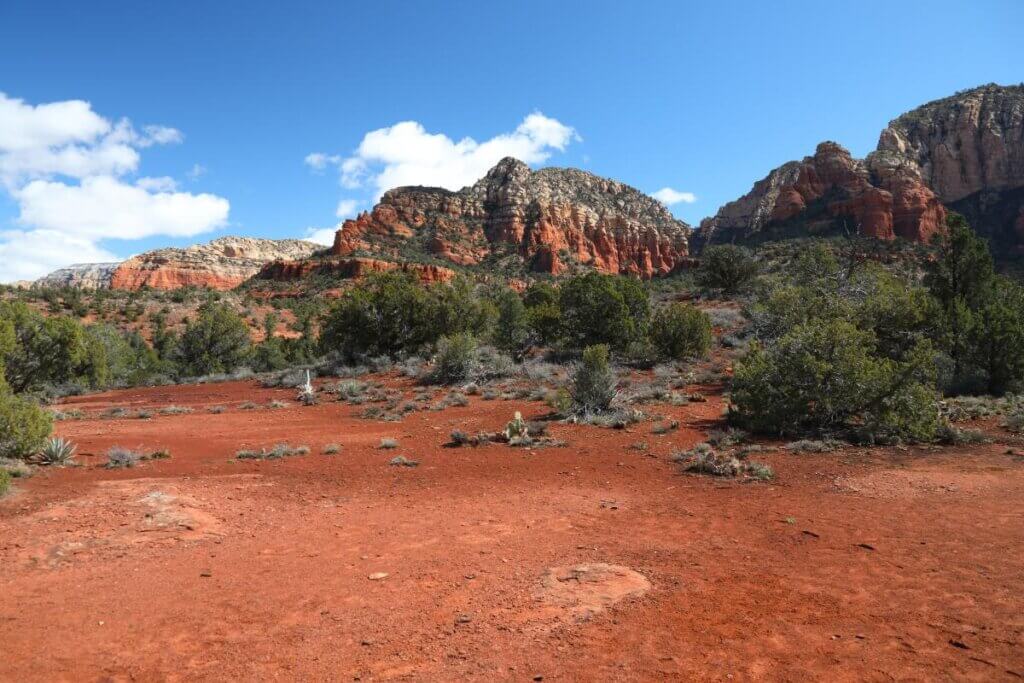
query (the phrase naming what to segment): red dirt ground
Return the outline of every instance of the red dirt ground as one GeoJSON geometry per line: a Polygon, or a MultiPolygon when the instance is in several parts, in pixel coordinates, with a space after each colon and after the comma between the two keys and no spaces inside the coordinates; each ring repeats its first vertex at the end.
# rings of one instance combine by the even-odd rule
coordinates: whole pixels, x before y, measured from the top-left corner
{"type": "Polygon", "coordinates": [[[658,680],[671,679],[876,680],[1019,680],[1024,674],[1024,462],[997,445],[941,450],[853,449],[814,455],[775,450],[760,457],[777,471],[773,483],[742,483],[681,474],[667,456],[700,440],[721,416],[721,400],[655,409],[682,421],[679,431],[654,437],[647,422],[622,430],[555,424],[550,430],[569,447],[528,450],[506,447],[444,448],[450,430],[498,430],[519,409],[529,418],[545,412],[541,403],[472,400],[470,406],[409,414],[401,424],[358,419],[359,407],[340,403],[245,411],[238,404],[292,398],[292,392],[236,383],[120,391],[69,400],[68,404],[94,414],[110,406],[158,408],[170,404],[194,407],[194,414],[135,419],[88,419],[58,423],[57,432],[80,443],[79,468],[42,470],[0,503],[0,679],[14,681],[93,680],[658,680]],[[173,457],[119,471],[102,468],[104,450],[114,444],[151,450],[168,447],[173,457]],[[311,454],[272,461],[237,461],[235,450],[280,442],[310,445],[311,454]],[[388,466],[397,453],[421,462],[416,468],[388,466]],[[397,450],[379,450],[382,436],[400,440],[397,450]],[[343,446],[338,455],[320,454],[328,442],[343,446]],[[651,444],[647,452],[628,448],[640,440],[651,444]],[[212,405],[228,406],[222,415],[204,411],[212,405]]]}

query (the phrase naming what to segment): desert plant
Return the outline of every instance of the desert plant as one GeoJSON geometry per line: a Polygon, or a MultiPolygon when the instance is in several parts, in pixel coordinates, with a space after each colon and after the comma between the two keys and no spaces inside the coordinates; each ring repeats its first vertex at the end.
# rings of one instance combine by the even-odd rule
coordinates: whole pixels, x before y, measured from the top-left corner
{"type": "Polygon", "coordinates": [[[698,280],[701,285],[714,289],[720,289],[728,293],[734,293],[742,289],[757,275],[758,266],[751,253],[748,249],[730,244],[707,246],[701,253],[698,280]]]}
{"type": "Polygon", "coordinates": [[[453,430],[450,434],[451,441],[449,442],[454,446],[459,446],[470,445],[472,437],[462,430],[453,430]]]}
{"type": "Polygon", "coordinates": [[[73,459],[77,446],[69,440],[57,437],[48,440],[39,452],[39,459],[41,464],[55,466],[64,466],[73,464],[73,459]]]}
{"type": "Polygon", "coordinates": [[[504,433],[506,439],[510,445],[525,445],[529,444],[530,436],[527,423],[522,417],[520,412],[516,411],[512,420],[508,422],[505,428],[504,433]]]}
{"type": "Polygon", "coordinates": [[[11,476],[5,469],[0,469],[0,497],[4,496],[9,490],[11,485],[11,476]]]}
{"type": "Polygon", "coordinates": [[[793,452],[816,453],[830,452],[842,446],[842,442],[830,439],[821,440],[807,439],[802,439],[785,444],[785,448],[793,452]]]}
{"type": "Polygon", "coordinates": [[[801,324],[764,349],[757,345],[736,365],[731,398],[735,407],[729,418],[752,431],[786,434],[814,431],[823,432],[856,428],[868,440],[931,440],[938,425],[938,406],[934,383],[934,363],[930,344],[921,340],[899,360],[890,359],[879,352],[876,335],[841,319],[820,319],[801,324]]]}
{"type": "Polygon", "coordinates": [[[393,458],[388,463],[393,466],[411,467],[415,467],[419,465],[419,462],[415,460],[409,459],[402,455],[398,455],[393,458]]]}
{"type": "Polygon", "coordinates": [[[1018,407],[1018,409],[1008,414],[1002,422],[1002,426],[1008,430],[1014,432],[1024,432],[1024,407],[1018,407]]]}
{"type": "Polygon", "coordinates": [[[609,361],[609,347],[603,344],[588,347],[584,350],[581,361],[576,367],[572,375],[572,387],[570,391],[573,403],[573,408],[578,414],[599,413],[607,410],[616,396],[617,379],[609,361]]]}
{"type": "Polygon", "coordinates": [[[337,444],[328,444],[323,447],[322,453],[326,455],[331,455],[339,453],[341,450],[341,446],[337,444]]]}
{"type": "Polygon", "coordinates": [[[175,350],[175,357],[183,373],[193,376],[229,372],[243,365],[251,355],[251,345],[248,328],[244,320],[228,306],[211,302],[202,306],[196,319],[188,322],[175,350]]]}
{"type": "Polygon", "coordinates": [[[679,421],[672,419],[654,425],[651,430],[651,433],[657,435],[663,435],[676,430],[679,426],[679,421]]]}
{"type": "Polygon", "coordinates": [[[190,414],[194,412],[192,408],[184,406],[171,405],[160,408],[160,413],[164,415],[179,415],[190,414]]]}
{"type": "Polygon", "coordinates": [[[651,322],[650,336],[653,344],[663,358],[673,360],[699,357],[705,355],[710,347],[712,336],[711,320],[707,315],[692,305],[677,303],[673,303],[656,310],[651,322]]]}
{"type": "Polygon", "coordinates": [[[380,440],[379,447],[381,449],[388,450],[398,448],[399,443],[396,439],[392,438],[383,438],[380,440]]]}
{"type": "Polygon", "coordinates": [[[142,458],[142,454],[138,452],[118,446],[113,446],[106,452],[107,458],[106,467],[111,469],[118,468],[126,468],[135,467],[142,458]]]}
{"type": "Polygon", "coordinates": [[[310,452],[310,448],[304,445],[298,446],[291,446],[285,443],[279,443],[269,449],[265,448],[257,450],[251,449],[242,449],[236,452],[236,458],[239,459],[267,460],[300,455],[306,455],[310,452]]]}
{"type": "Polygon", "coordinates": [[[645,285],[634,278],[607,275],[591,272],[585,275],[566,279],[559,288],[559,306],[561,311],[562,337],[569,348],[578,349],[591,345],[604,345],[621,350],[631,342],[640,339],[645,332],[649,316],[649,295],[645,285]]]}
{"type": "Polygon", "coordinates": [[[52,430],[52,419],[49,413],[28,399],[13,394],[0,383],[0,457],[27,458],[39,450],[52,430]]]}
{"type": "Polygon", "coordinates": [[[432,381],[442,384],[453,384],[469,380],[474,374],[476,367],[476,359],[477,343],[475,338],[467,333],[458,333],[449,337],[442,337],[438,343],[438,349],[434,359],[434,366],[430,376],[432,381]]]}

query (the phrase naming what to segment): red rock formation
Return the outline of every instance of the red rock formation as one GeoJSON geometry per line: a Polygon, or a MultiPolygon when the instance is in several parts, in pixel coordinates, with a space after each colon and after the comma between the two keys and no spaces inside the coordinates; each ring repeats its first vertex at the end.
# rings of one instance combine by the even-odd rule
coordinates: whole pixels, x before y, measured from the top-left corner
{"type": "Polygon", "coordinates": [[[814,155],[799,162],[790,162],[774,170],[745,196],[724,206],[715,217],[701,222],[700,239],[702,243],[741,241],[770,234],[773,228],[804,224],[817,230],[842,230],[890,241],[898,237],[915,241],[927,241],[944,224],[945,210],[938,198],[921,182],[920,177],[904,164],[878,163],[870,168],[865,162],[852,158],[848,151],[834,142],[826,142],[819,144],[814,155]],[[817,206],[824,211],[813,211],[817,206]]]}
{"type": "Polygon", "coordinates": [[[573,261],[605,272],[631,274],[644,278],[671,273],[687,256],[689,226],[675,219],[661,203],[623,184],[577,170],[548,168],[533,173],[524,163],[510,158],[503,160],[476,184],[454,193],[440,188],[408,187],[388,191],[373,210],[345,223],[336,235],[331,253],[338,256],[367,255],[401,259],[418,252],[463,265],[475,265],[491,255],[515,254],[533,271],[557,274],[566,270],[573,261]]]}
{"type": "Polygon", "coordinates": [[[264,264],[273,259],[307,257],[322,248],[312,243],[298,240],[273,240],[237,237],[224,237],[206,244],[194,245],[185,249],[169,248],[145,253],[122,262],[114,270],[110,279],[110,287],[114,289],[135,290],[145,287],[168,290],[189,286],[226,290],[236,287],[257,273],[264,264]]]}
{"type": "Polygon", "coordinates": [[[715,217],[703,220],[694,244],[738,241],[772,237],[778,229],[821,229],[815,208],[824,208],[834,222],[851,223],[863,234],[886,239],[897,237],[927,243],[944,224],[947,207],[965,214],[976,231],[991,240],[995,254],[1024,254],[1024,230],[1019,216],[1024,215],[1024,86],[1000,86],[992,84],[968,90],[924,105],[893,120],[881,134],[877,149],[863,161],[853,160],[839,145],[824,142],[813,157],[785,164],[754,185],[752,192],[722,207],[715,217]]]}

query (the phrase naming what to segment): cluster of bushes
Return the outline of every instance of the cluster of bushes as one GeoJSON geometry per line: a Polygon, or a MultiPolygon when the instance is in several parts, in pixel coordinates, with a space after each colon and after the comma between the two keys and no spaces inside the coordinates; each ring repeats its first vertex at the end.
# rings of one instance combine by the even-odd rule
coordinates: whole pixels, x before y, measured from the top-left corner
{"type": "MultiPolygon", "coordinates": [[[[458,350],[465,359],[476,341],[483,341],[519,359],[533,346],[548,346],[575,355],[588,346],[603,345],[627,359],[643,353],[665,359],[693,358],[706,354],[711,342],[711,324],[707,316],[688,304],[673,303],[652,312],[649,292],[640,280],[592,273],[567,279],[557,287],[545,282],[534,284],[521,295],[506,287],[475,287],[465,280],[425,287],[405,274],[383,273],[366,279],[341,298],[323,320],[320,342],[321,354],[336,353],[351,360],[365,356],[385,355],[393,358],[416,353],[442,343],[445,360],[458,350]]],[[[454,373],[443,369],[442,373],[454,377],[462,374],[465,367],[462,363],[454,373]]]]}
{"type": "Polygon", "coordinates": [[[751,430],[781,434],[840,433],[869,441],[928,440],[935,438],[942,426],[938,401],[940,395],[983,390],[997,395],[1020,387],[1024,377],[1024,289],[996,273],[986,245],[960,217],[953,216],[923,283],[894,274],[871,262],[840,264],[833,253],[820,243],[803,251],[784,278],[767,284],[748,311],[756,341],[747,355],[736,364],[732,391],[733,421],[751,430]]]}

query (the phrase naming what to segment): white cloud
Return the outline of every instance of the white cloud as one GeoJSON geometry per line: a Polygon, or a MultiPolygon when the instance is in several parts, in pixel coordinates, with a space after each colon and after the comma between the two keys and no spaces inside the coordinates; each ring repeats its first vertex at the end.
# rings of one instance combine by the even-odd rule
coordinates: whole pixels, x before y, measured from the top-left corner
{"type": "Polygon", "coordinates": [[[336,210],[336,218],[343,219],[354,217],[362,203],[360,200],[350,199],[343,199],[339,201],[336,210]]]}
{"type": "Polygon", "coordinates": [[[184,141],[184,135],[177,129],[165,126],[157,125],[149,125],[144,127],[144,136],[141,137],[138,145],[141,147],[147,147],[156,144],[178,144],[184,141]]]}
{"type": "Polygon", "coordinates": [[[155,193],[108,176],[85,178],[80,185],[70,185],[55,181],[35,180],[13,194],[21,206],[18,223],[39,230],[60,231],[83,238],[97,240],[110,238],[139,239],[156,235],[191,236],[219,227],[226,222],[229,209],[228,200],[209,194],[199,194],[159,192],[155,193]]]}
{"type": "Polygon", "coordinates": [[[212,195],[179,192],[177,182],[171,177],[143,177],[131,182],[123,177],[137,171],[140,163],[139,149],[182,142],[184,136],[177,128],[149,124],[139,131],[125,118],[114,123],[94,112],[88,102],[78,100],[32,105],[0,93],[0,184],[19,206],[18,229],[0,233],[0,281],[38,277],[55,268],[74,263],[115,259],[99,242],[107,238],[136,239],[157,235],[190,236],[225,225],[229,209],[228,200],[212,195]]]}
{"type": "Polygon", "coordinates": [[[135,184],[138,187],[151,192],[173,192],[177,190],[178,184],[176,180],[166,175],[161,177],[143,177],[138,179],[135,184]]]}
{"type": "Polygon", "coordinates": [[[387,189],[408,185],[440,186],[454,191],[475,182],[504,157],[511,156],[529,164],[545,162],[555,151],[563,151],[572,141],[581,139],[573,128],[538,112],[527,116],[512,132],[499,134],[482,142],[466,137],[456,141],[442,133],[430,133],[417,121],[406,121],[366,133],[354,154],[345,158],[320,152],[308,155],[304,162],[316,171],[331,165],[339,167],[341,186],[351,189],[364,188],[375,202],[387,189]]]}
{"type": "Polygon", "coordinates": [[[60,231],[32,230],[30,231],[12,231],[0,233],[0,280],[7,282],[19,280],[33,280],[56,269],[77,263],[109,262],[119,260],[116,256],[97,246],[94,241],[60,231]]]}
{"type": "Polygon", "coordinates": [[[307,155],[304,160],[304,163],[317,171],[323,171],[328,165],[341,163],[341,157],[334,155],[328,155],[324,153],[315,152],[307,155]]]}
{"type": "Polygon", "coordinates": [[[207,168],[201,164],[195,163],[192,167],[186,174],[189,179],[194,182],[207,173],[207,168]]]}
{"type": "Polygon", "coordinates": [[[304,239],[323,245],[328,246],[333,245],[335,237],[338,227],[333,227],[329,228],[307,228],[304,239]]]}
{"type": "Polygon", "coordinates": [[[670,187],[666,187],[654,192],[650,195],[667,206],[670,206],[679,203],[692,203],[696,202],[697,198],[693,192],[678,191],[670,187]]]}
{"type": "Polygon", "coordinates": [[[0,150],[7,152],[90,142],[111,130],[110,123],[92,111],[89,103],[78,99],[32,106],[19,99],[10,98],[0,91],[0,150]]]}
{"type": "Polygon", "coordinates": [[[467,137],[455,142],[446,135],[428,133],[419,122],[407,121],[367,133],[354,154],[342,163],[342,182],[347,186],[369,183],[375,191],[375,198],[394,187],[410,185],[430,185],[456,190],[471,184],[480,178],[502,158],[510,156],[529,164],[536,164],[547,160],[553,151],[563,151],[573,139],[578,139],[574,129],[538,112],[528,115],[512,133],[500,134],[481,143],[467,137]]]}

